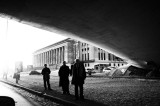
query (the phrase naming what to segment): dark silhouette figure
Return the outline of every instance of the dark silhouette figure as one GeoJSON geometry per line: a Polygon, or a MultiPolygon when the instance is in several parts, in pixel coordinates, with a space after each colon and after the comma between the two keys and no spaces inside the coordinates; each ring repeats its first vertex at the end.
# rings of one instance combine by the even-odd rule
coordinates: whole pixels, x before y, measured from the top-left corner
{"type": "Polygon", "coordinates": [[[65,61],[64,61],[62,66],[60,67],[59,72],[59,86],[62,86],[63,94],[70,94],[69,91],[69,76],[70,70],[68,66],[67,66],[65,61]]]}
{"type": "Polygon", "coordinates": [[[76,63],[74,64],[72,72],[73,72],[72,77],[72,84],[76,85],[75,86],[75,95],[76,101],[79,97],[78,90],[79,87],[80,91],[80,99],[84,99],[83,92],[83,87],[84,81],[86,77],[86,73],[85,68],[82,62],[79,61],[79,59],[76,59],[76,63]]]}
{"type": "Polygon", "coordinates": [[[17,79],[16,80],[17,85],[18,83],[18,82],[20,79],[20,72],[18,68],[17,68],[15,73],[14,74],[13,78],[17,79]]]}
{"type": "Polygon", "coordinates": [[[73,72],[72,74],[73,67],[74,65],[73,64],[71,65],[70,76],[72,76],[73,72]]]}
{"type": "Polygon", "coordinates": [[[50,80],[49,82],[50,78],[50,75],[51,71],[50,70],[47,66],[47,64],[44,64],[44,69],[43,67],[41,74],[43,75],[44,87],[46,91],[47,89],[47,87],[48,85],[48,90],[51,90],[50,85],[50,80]],[[47,84],[47,85],[46,87],[46,82],[47,84]]]}
{"type": "Polygon", "coordinates": [[[7,72],[3,72],[3,79],[6,79],[7,81],[7,75],[8,73],[7,72]]]}

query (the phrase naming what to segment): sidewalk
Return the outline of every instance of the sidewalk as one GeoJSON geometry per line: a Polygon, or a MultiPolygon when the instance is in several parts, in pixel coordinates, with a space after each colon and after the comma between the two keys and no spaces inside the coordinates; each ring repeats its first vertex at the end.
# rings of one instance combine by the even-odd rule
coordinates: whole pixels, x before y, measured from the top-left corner
{"type": "Polygon", "coordinates": [[[14,79],[9,78],[6,80],[0,79],[0,81],[22,89],[34,94],[38,95],[47,99],[49,99],[60,104],[62,104],[66,106],[107,106],[101,103],[96,102],[91,100],[86,99],[84,100],[75,100],[74,95],[62,95],[62,94],[58,92],[53,89],[52,91],[46,90],[42,92],[34,90],[35,89],[30,89],[24,86],[24,84],[20,83],[20,82],[19,80],[19,84],[16,84],[14,79]]]}
{"type": "MultiPolygon", "coordinates": [[[[6,87],[4,83],[0,82],[0,95],[3,96],[11,97],[14,101],[16,106],[36,106],[34,105],[38,106],[42,106],[40,104],[31,100],[29,100],[26,98],[25,98],[21,95],[17,93],[13,90],[8,88],[9,87],[6,87]]],[[[4,105],[3,102],[2,104],[4,105]]]]}

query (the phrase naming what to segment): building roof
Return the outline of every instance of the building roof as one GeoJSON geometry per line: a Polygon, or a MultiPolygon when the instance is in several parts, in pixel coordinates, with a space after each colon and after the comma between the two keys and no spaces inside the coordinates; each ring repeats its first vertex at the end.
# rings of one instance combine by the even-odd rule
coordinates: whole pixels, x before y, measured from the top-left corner
{"type": "Polygon", "coordinates": [[[72,39],[70,38],[65,39],[63,40],[50,45],[42,48],[35,51],[34,53],[47,49],[58,45],[66,42],[72,39]]]}

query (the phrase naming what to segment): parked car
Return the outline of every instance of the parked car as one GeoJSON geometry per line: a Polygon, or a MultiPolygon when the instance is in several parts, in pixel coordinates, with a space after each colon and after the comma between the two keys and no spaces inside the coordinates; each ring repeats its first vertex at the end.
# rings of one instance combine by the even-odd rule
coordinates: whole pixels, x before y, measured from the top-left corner
{"type": "Polygon", "coordinates": [[[28,74],[31,75],[41,75],[41,73],[37,71],[32,71],[28,74]]]}
{"type": "Polygon", "coordinates": [[[116,68],[114,67],[105,67],[103,70],[104,73],[109,74],[109,72],[112,70],[116,68]]]}
{"type": "Polygon", "coordinates": [[[89,76],[90,75],[94,73],[95,73],[94,69],[88,68],[87,70],[86,68],[86,72],[89,76]]]}

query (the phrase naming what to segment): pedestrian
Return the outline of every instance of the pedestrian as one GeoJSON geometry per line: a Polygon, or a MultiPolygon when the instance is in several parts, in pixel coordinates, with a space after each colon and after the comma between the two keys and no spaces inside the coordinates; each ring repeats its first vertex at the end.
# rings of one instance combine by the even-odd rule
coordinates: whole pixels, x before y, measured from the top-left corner
{"type": "Polygon", "coordinates": [[[79,59],[76,59],[76,62],[73,66],[72,74],[73,72],[72,77],[72,84],[76,85],[75,86],[75,99],[78,100],[79,98],[79,94],[78,93],[80,89],[80,99],[84,100],[82,99],[84,99],[83,91],[83,87],[84,81],[86,77],[86,73],[85,68],[82,62],[81,63],[79,59]]]}
{"type": "Polygon", "coordinates": [[[18,83],[18,82],[20,79],[20,72],[18,68],[17,68],[14,74],[13,78],[17,79],[16,80],[17,85],[18,83]]]}
{"type": "Polygon", "coordinates": [[[60,68],[58,73],[59,75],[59,86],[61,86],[63,91],[63,94],[70,94],[69,89],[69,78],[70,70],[68,66],[66,65],[66,61],[64,61],[62,66],[60,68]]]}
{"type": "Polygon", "coordinates": [[[44,86],[45,90],[47,90],[47,86],[48,86],[48,90],[52,90],[50,86],[50,80],[49,82],[50,78],[50,75],[51,71],[50,70],[47,66],[47,64],[44,64],[44,68],[43,68],[41,73],[43,76],[44,86]],[[46,83],[47,83],[47,84],[46,85],[46,83]]]}

